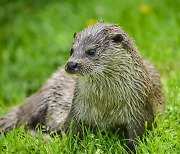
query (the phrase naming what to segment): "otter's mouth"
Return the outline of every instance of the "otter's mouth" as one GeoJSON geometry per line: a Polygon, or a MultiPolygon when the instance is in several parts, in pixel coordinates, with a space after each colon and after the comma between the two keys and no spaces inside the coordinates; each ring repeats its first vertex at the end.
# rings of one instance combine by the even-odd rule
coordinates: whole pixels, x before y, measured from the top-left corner
{"type": "Polygon", "coordinates": [[[72,68],[68,66],[68,63],[65,67],[65,70],[68,74],[73,75],[81,76],[85,76],[92,73],[91,72],[90,70],[84,70],[84,69],[79,67],[75,68],[72,68]]]}
{"type": "Polygon", "coordinates": [[[65,67],[65,71],[69,74],[73,74],[79,76],[84,76],[89,75],[93,73],[93,69],[94,67],[92,65],[88,64],[89,65],[85,64],[84,65],[81,63],[71,62],[67,62],[66,66],[65,67]]]}
{"type": "Polygon", "coordinates": [[[74,75],[72,74],[79,75],[83,75],[80,70],[81,70],[77,63],[72,62],[68,62],[65,67],[65,71],[69,74],[71,74],[74,75]]]}
{"type": "Polygon", "coordinates": [[[71,63],[67,63],[65,67],[65,71],[70,74],[76,74],[78,71],[77,66],[76,68],[75,64],[71,63]]]}

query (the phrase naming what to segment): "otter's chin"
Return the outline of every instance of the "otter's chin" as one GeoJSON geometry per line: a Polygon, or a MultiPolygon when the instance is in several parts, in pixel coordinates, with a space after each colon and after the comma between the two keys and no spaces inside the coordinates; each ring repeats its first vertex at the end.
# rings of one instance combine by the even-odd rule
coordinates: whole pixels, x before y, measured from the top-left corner
{"type": "Polygon", "coordinates": [[[65,71],[69,74],[76,74],[76,70],[70,69],[66,64],[65,69],[65,71]]]}
{"type": "Polygon", "coordinates": [[[73,68],[73,69],[69,67],[66,65],[65,67],[65,71],[69,74],[71,75],[84,76],[88,75],[93,73],[93,70],[89,69],[85,69],[78,67],[80,68],[73,68]]]}
{"type": "Polygon", "coordinates": [[[76,75],[80,74],[78,71],[74,70],[65,69],[66,72],[71,75],[76,75]]]}
{"type": "Polygon", "coordinates": [[[65,69],[65,70],[68,74],[73,75],[79,76],[83,76],[85,75],[78,70],[70,70],[66,68],[65,69]]]}

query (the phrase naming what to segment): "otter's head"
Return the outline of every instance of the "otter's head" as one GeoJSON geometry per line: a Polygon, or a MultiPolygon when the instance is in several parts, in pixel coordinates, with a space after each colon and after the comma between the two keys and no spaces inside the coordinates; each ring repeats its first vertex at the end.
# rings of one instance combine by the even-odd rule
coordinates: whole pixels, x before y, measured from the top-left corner
{"type": "Polygon", "coordinates": [[[121,30],[119,26],[112,24],[101,22],[97,22],[97,23],[93,25],[86,28],[80,32],[74,34],[74,40],[70,53],[70,57],[67,63],[65,68],[68,73],[79,75],[92,75],[98,72],[100,72],[104,70],[109,65],[113,65],[117,64],[117,61],[120,61],[119,54],[121,54],[121,52],[127,52],[125,49],[128,41],[129,41],[128,37],[122,29],[121,30]]]}

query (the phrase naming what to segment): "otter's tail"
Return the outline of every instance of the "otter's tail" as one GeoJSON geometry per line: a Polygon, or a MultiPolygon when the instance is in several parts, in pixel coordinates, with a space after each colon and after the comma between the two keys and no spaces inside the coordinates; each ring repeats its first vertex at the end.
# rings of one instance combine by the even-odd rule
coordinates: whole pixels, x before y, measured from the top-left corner
{"type": "Polygon", "coordinates": [[[18,115],[19,107],[15,107],[11,109],[11,110],[1,117],[0,118],[0,132],[6,132],[13,129],[15,126],[18,119],[18,115]]]}

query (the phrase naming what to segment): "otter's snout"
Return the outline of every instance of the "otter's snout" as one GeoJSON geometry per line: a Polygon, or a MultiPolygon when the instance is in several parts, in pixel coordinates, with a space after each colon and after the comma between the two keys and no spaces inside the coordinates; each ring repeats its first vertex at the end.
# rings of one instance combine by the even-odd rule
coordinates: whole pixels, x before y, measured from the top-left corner
{"type": "Polygon", "coordinates": [[[75,73],[76,69],[77,71],[78,63],[74,62],[68,62],[66,66],[66,71],[69,73],[75,73]]]}

